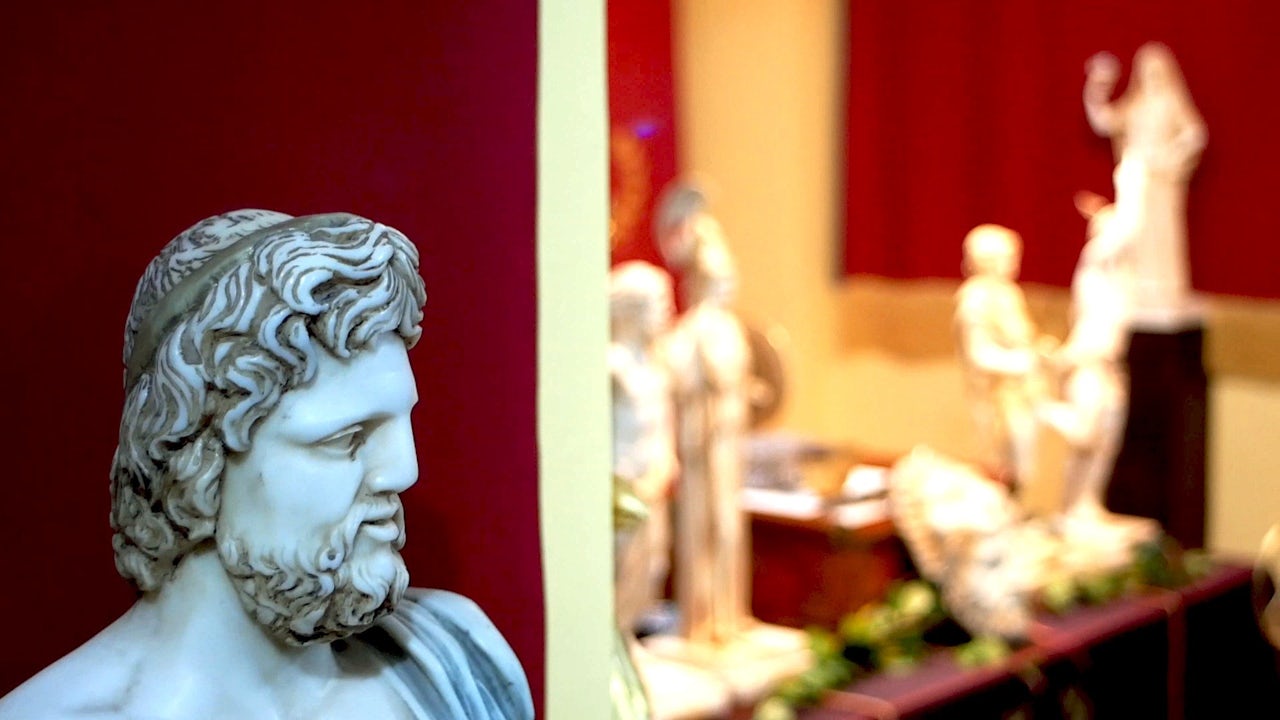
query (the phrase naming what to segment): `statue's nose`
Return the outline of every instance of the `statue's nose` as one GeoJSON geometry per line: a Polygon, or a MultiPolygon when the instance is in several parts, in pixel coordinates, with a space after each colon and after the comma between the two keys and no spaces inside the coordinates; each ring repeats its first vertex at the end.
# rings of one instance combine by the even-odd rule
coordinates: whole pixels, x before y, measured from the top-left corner
{"type": "Polygon", "coordinates": [[[382,426],[371,440],[368,455],[368,468],[366,481],[370,489],[376,492],[400,493],[412,486],[418,480],[418,469],[416,451],[410,420],[406,415],[382,426]]]}

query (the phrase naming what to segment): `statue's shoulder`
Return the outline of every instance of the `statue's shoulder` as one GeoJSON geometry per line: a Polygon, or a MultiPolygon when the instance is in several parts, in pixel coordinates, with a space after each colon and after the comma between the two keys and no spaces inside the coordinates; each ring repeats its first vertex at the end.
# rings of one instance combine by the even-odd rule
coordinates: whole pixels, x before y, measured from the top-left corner
{"type": "Polygon", "coordinates": [[[430,717],[444,717],[472,720],[533,720],[533,707],[527,680],[518,659],[506,641],[482,610],[470,599],[447,591],[410,588],[394,612],[359,638],[383,654],[406,701],[417,706],[430,717]]]}
{"type": "Polygon", "coordinates": [[[42,670],[0,700],[0,717],[4,720],[56,720],[76,718],[92,718],[100,720],[125,716],[124,709],[131,680],[138,663],[136,652],[113,637],[108,629],[42,670]]]}
{"type": "Polygon", "coordinates": [[[514,656],[506,642],[484,612],[475,602],[464,596],[444,590],[417,588],[408,588],[394,616],[416,629],[433,628],[437,626],[458,637],[474,641],[498,640],[501,648],[514,656]]]}
{"type": "Polygon", "coordinates": [[[984,295],[984,287],[983,278],[977,277],[972,277],[964,279],[955,292],[956,311],[957,317],[973,313],[976,308],[982,304],[984,295]]]}

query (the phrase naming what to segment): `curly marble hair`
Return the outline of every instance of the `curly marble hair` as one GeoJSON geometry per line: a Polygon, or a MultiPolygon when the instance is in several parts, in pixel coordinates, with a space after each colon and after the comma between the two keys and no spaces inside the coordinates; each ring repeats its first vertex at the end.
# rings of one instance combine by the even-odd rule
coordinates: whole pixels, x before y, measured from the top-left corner
{"type": "Polygon", "coordinates": [[[113,545],[118,571],[144,592],[160,588],[186,554],[213,537],[221,500],[220,483],[227,454],[249,450],[254,424],[269,413],[285,392],[312,380],[320,351],[346,359],[386,332],[396,332],[410,346],[418,340],[425,296],[416,247],[397,230],[348,213],[295,217],[264,210],[240,210],[204,219],[174,238],[149,265],[139,282],[125,328],[126,397],[111,475],[113,545]]]}

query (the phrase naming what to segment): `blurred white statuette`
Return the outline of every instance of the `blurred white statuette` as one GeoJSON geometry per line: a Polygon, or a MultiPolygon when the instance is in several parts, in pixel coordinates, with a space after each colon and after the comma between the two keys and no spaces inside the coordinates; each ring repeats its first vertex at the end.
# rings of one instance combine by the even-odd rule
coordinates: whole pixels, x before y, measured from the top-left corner
{"type": "Polygon", "coordinates": [[[674,310],[671,280],[664,271],[648,263],[631,260],[611,270],[609,293],[612,338],[607,357],[612,381],[614,475],[647,509],[633,526],[617,530],[615,550],[615,591],[617,619],[637,674],[647,689],[649,711],[655,720],[679,720],[721,716],[730,710],[728,686],[703,669],[654,655],[634,640],[632,631],[641,613],[658,600],[669,571],[670,535],[670,495],[677,468],[671,378],[658,340],[669,327],[674,310]]]}
{"type": "Polygon", "coordinates": [[[658,599],[669,569],[669,496],[677,468],[670,375],[658,346],[658,339],[669,327],[674,310],[671,282],[663,270],[638,260],[618,265],[610,274],[610,308],[612,341],[607,355],[612,384],[614,474],[648,507],[648,516],[635,530],[619,535],[616,593],[619,622],[623,628],[631,627],[644,609],[658,599]]]}
{"type": "Polygon", "coordinates": [[[676,400],[677,450],[681,471],[675,539],[676,559],[674,590],[682,621],[682,639],[660,638],[646,643],[659,654],[697,663],[725,678],[740,701],[751,701],[765,694],[778,680],[803,670],[811,662],[804,633],[761,624],[750,615],[750,542],[740,497],[744,481],[744,437],[749,424],[752,385],[750,349],[744,327],[732,309],[738,279],[720,224],[707,211],[704,195],[689,185],[676,185],[663,192],[655,223],[655,238],[667,264],[682,275],[686,309],[665,342],[671,367],[676,400]]]}
{"type": "Polygon", "coordinates": [[[1061,374],[1062,399],[1044,401],[1036,410],[1040,418],[1064,437],[1069,449],[1065,470],[1061,519],[1068,544],[1090,548],[1109,558],[1129,558],[1132,545],[1155,538],[1159,527],[1151,520],[1112,515],[1105,508],[1105,493],[1125,432],[1130,387],[1125,363],[1134,303],[1132,257],[1134,230],[1132,220],[1097,195],[1078,194],[1077,206],[1089,222],[1088,239],[1080,254],[1072,284],[1072,323],[1069,336],[1052,357],[1061,374]]]}
{"type": "Polygon", "coordinates": [[[1041,338],[1029,314],[1023,292],[1017,283],[1023,242],[1016,232],[998,225],[985,224],[974,228],[965,236],[963,249],[965,279],[957,292],[954,323],[962,366],[966,376],[969,403],[981,437],[993,453],[999,474],[1014,481],[1019,490],[1033,479],[1040,426],[1033,409],[1046,392],[1041,362],[1048,338],[1041,338]]]}
{"type": "Polygon", "coordinates": [[[1140,319],[1149,317],[1158,322],[1176,322],[1178,316],[1192,310],[1186,219],[1187,187],[1207,140],[1207,129],[1190,95],[1173,53],[1161,43],[1146,43],[1136,53],[1125,94],[1111,101],[1120,72],[1120,62],[1110,53],[1099,53],[1088,59],[1083,94],[1084,106],[1090,126],[1101,136],[1111,138],[1117,162],[1114,178],[1117,213],[1131,216],[1134,226],[1135,300],[1140,319]]]}

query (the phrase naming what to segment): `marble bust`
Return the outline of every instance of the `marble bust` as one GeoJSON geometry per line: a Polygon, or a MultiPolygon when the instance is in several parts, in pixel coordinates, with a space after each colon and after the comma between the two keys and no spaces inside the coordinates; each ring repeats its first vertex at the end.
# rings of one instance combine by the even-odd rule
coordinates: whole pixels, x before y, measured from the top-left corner
{"type": "Polygon", "coordinates": [[[399,550],[406,540],[400,495],[417,480],[417,460],[409,414],[418,397],[406,350],[417,342],[425,297],[416,248],[397,230],[351,214],[293,217],[266,210],[241,210],[205,219],[179,235],[151,262],[139,283],[125,329],[125,404],[111,477],[113,543],[118,571],[140,591],[138,601],[113,624],[0,700],[0,718],[489,718],[533,718],[532,703],[523,671],[507,643],[475,604],[453,593],[412,588],[399,550]]]}
{"type": "Polygon", "coordinates": [[[1188,184],[1208,139],[1205,125],[1191,97],[1176,60],[1169,48],[1159,43],[1146,43],[1136,51],[1128,86],[1121,97],[1110,100],[1120,73],[1120,62],[1110,53],[1098,53],[1087,61],[1083,99],[1087,120],[1097,134],[1111,139],[1117,163],[1114,174],[1116,212],[1132,215],[1134,222],[1135,309],[1158,316],[1187,309],[1191,289],[1187,239],[1186,203],[1188,184]]]}

